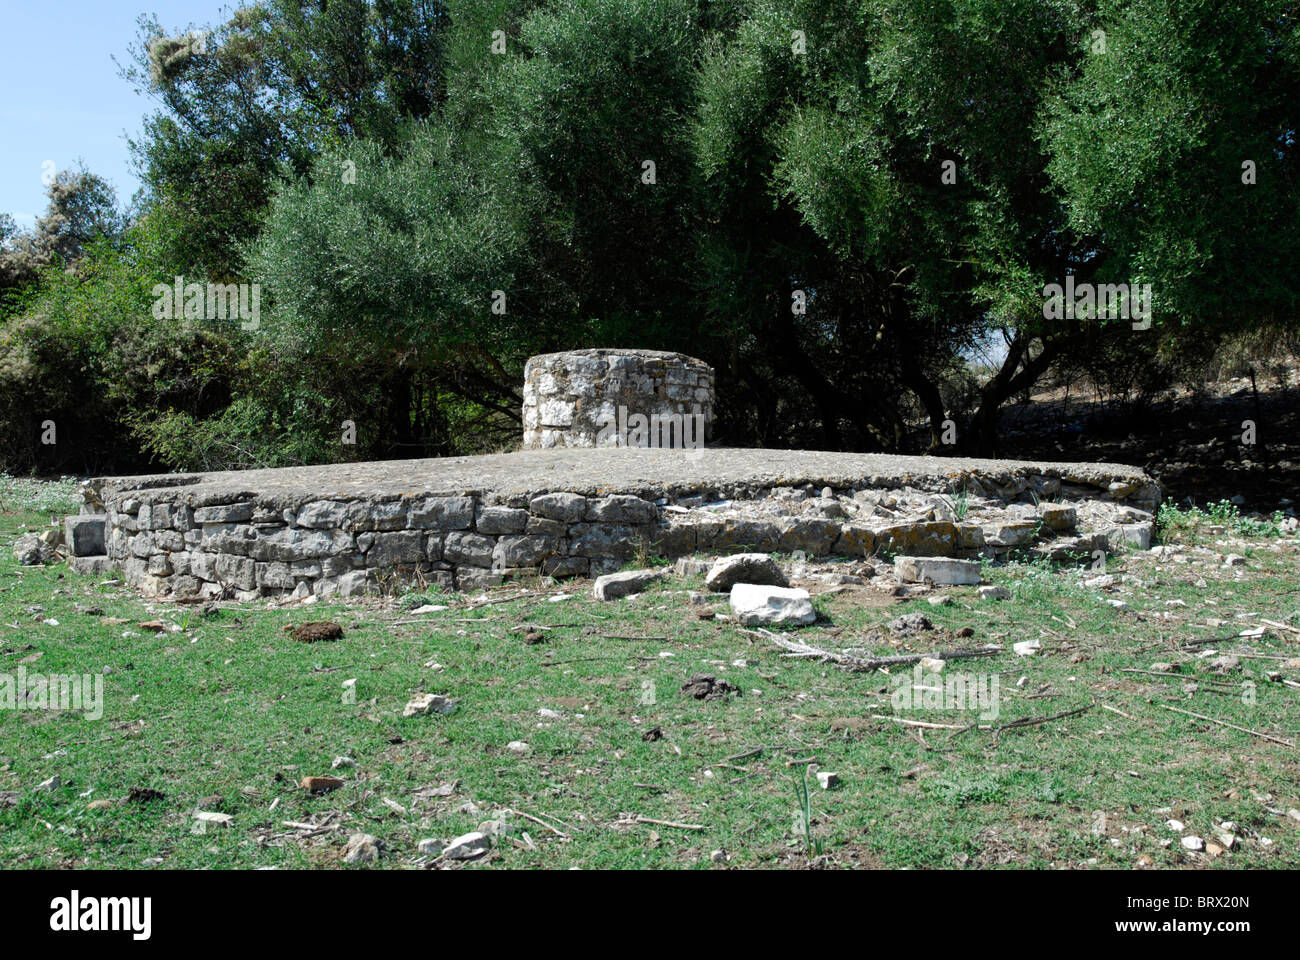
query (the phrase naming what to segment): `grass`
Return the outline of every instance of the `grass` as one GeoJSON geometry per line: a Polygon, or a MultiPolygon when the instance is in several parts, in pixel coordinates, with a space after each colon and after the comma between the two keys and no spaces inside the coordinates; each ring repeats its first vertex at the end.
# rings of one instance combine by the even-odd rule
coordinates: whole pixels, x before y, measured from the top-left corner
{"type": "MultiPolygon", "coordinates": [[[[1130,608],[1119,612],[1081,581],[1097,573],[1030,564],[986,567],[986,577],[1011,589],[1011,601],[979,601],[973,588],[953,589],[949,606],[894,602],[869,588],[851,587],[816,598],[823,620],[797,636],[825,648],[924,653],[945,645],[921,635],[890,640],[883,623],[918,608],[940,628],[976,631],[959,645],[1000,643],[997,656],[949,662],[945,671],[998,675],[1000,724],[1095,705],[1086,712],[1039,725],[999,731],[910,728],[891,721],[890,693],[911,671],[850,673],[824,663],[786,658],[763,638],[697,611],[727,612],[725,595],[694,606],[685,595],[701,582],[667,579],[636,598],[597,604],[584,583],[564,587],[571,599],[550,603],[551,589],[479,608],[455,593],[421,596],[451,606],[411,625],[410,606],[325,603],[299,610],[232,604],[209,616],[193,607],[148,603],[121,587],[73,575],[64,567],[20,568],[5,549],[0,559],[0,670],[103,675],[106,704],[98,722],[70,712],[0,710],[0,790],[17,792],[15,805],[0,804],[0,865],[10,868],[170,868],[344,867],[338,854],[351,833],[372,833],[387,845],[380,867],[423,866],[415,847],[422,837],[447,839],[500,819],[511,836],[470,868],[692,868],[745,867],[1079,867],[1294,868],[1300,864],[1300,786],[1296,749],[1165,709],[1166,704],[1287,739],[1300,733],[1300,690],[1264,678],[1269,669],[1299,680],[1300,634],[1276,629],[1254,639],[1235,636],[1261,619],[1296,622],[1295,540],[1259,539],[1245,567],[1224,568],[1201,531],[1185,530],[1187,564],[1133,552],[1107,561],[1130,608]],[[1221,820],[1238,823],[1239,844],[1218,858],[1186,852],[1164,822],[1172,817],[1209,841],[1221,820]],[[699,702],[678,693],[683,680],[704,671],[739,685],[744,696],[699,702]],[[332,618],[346,630],[342,641],[304,646],[285,637],[284,624],[332,618]],[[402,706],[417,691],[461,698],[452,714],[402,718],[402,706]],[[1239,673],[1217,676],[1199,651],[1248,652],[1239,673]],[[342,790],[313,796],[297,786],[301,776],[332,773],[347,780],[342,790]],[[232,816],[231,826],[195,832],[194,810],[217,809],[232,816]],[[1180,679],[1121,672],[1183,658],[1180,679]],[[817,769],[838,772],[841,785],[823,792],[812,775],[817,769]],[[1042,639],[1034,657],[1012,655],[1014,641],[1042,639]],[[131,788],[161,790],[163,800],[125,801],[131,788]],[[180,629],[150,633],[137,624],[155,617],[180,629]],[[1180,652],[1183,641],[1210,636],[1231,639],[1180,652]],[[336,826],[311,835],[283,821],[336,826]],[[421,795],[425,788],[455,783],[449,797],[421,795]],[[520,757],[505,747],[518,739],[532,748],[520,757]],[[60,786],[39,792],[38,784],[56,775],[60,786]],[[639,816],[702,830],[633,821],[639,816]],[[356,765],[330,771],[340,755],[356,765]]],[[[50,517],[6,502],[0,537],[5,544],[50,517]]],[[[966,727],[974,713],[917,709],[907,719],[966,727]]]]}

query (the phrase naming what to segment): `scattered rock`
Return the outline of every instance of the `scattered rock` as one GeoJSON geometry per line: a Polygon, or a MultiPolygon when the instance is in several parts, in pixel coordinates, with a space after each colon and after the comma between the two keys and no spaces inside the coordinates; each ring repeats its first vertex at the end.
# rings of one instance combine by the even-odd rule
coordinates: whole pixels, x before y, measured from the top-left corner
{"type": "Polygon", "coordinates": [[[340,640],[343,636],[343,630],[339,624],[329,621],[320,621],[318,622],[308,622],[297,625],[286,625],[284,629],[294,640],[305,643],[310,643],[340,640]]]}
{"type": "Polygon", "coordinates": [[[374,836],[367,834],[354,834],[349,839],[341,854],[344,863],[353,864],[373,863],[378,861],[382,854],[383,842],[374,836]]]}
{"type": "Polygon", "coordinates": [[[21,565],[32,566],[52,563],[55,558],[55,550],[37,535],[33,534],[26,534],[18,538],[13,547],[13,555],[21,565]]]}
{"type": "Polygon", "coordinates": [[[523,741],[510,741],[506,746],[506,750],[517,755],[524,756],[532,752],[529,744],[523,741]]]}
{"type": "Polygon", "coordinates": [[[683,578],[703,577],[707,574],[711,566],[710,561],[686,557],[676,560],[674,569],[677,576],[683,578]]]}
{"type": "Polygon", "coordinates": [[[89,802],[87,809],[90,810],[100,810],[111,809],[114,805],[114,801],[107,799],[100,799],[89,802]]]}
{"type": "Polygon", "coordinates": [[[1176,819],[1171,819],[1166,821],[1166,825],[1174,832],[1181,832],[1185,829],[1185,825],[1183,822],[1176,819]]]}
{"type": "Polygon", "coordinates": [[[664,734],[662,728],[657,725],[645,731],[641,736],[642,742],[655,742],[664,738],[664,734]]]}
{"type": "Polygon", "coordinates": [[[141,803],[165,800],[165,794],[162,792],[153,788],[145,787],[129,787],[127,798],[128,802],[141,803]]]}
{"type": "Polygon", "coordinates": [[[593,587],[594,598],[600,601],[610,601],[642,592],[652,583],[659,579],[662,575],[661,571],[650,569],[627,571],[603,575],[597,578],[593,587]]]}
{"type": "Polygon", "coordinates": [[[1180,665],[1172,662],[1157,662],[1150,665],[1150,671],[1154,673],[1180,673],[1181,669],[1180,665]]]}
{"type": "Polygon", "coordinates": [[[437,857],[443,854],[446,845],[441,840],[430,838],[419,840],[417,847],[418,854],[422,856],[437,857]]]}
{"type": "Polygon", "coordinates": [[[838,773],[826,771],[818,771],[816,776],[821,789],[828,790],[839,786],[840,780],[838,773]]]}
{"type": "Polygon", "coordinates": [[[736,686],[726,681],[720,681],[715,676],[707,674],[695,674],[682,685],[681,692],[698,700],[714,700],[725,699],[730,694],[743,695],[742,691],[736,686]]]}
{"type": "Polygon", "coordinates": [[[1228,554],[1223,563],[1224,568],[1241,567],[1245,566],[1247,562],[1245,557],[1235,554],[1228,554]]]}
{"type": "Polygon", "coordinates": [[[726,592],[739,583],[783,587],[789,587],[789,582],[775,561],[769,555],[758,553],[748,553],[722,557],[715,561],[705,577],[705,584],[708,590],[715,592],[726,592]]]}
{"type": "Polygon", "coordinates": [[[1017,642],[1013,644],[1013,650],[1016,655],[1023,656],[1031,656],[1041,649],[1041,641],[1036,638],[1031,640],[1017,642]]]}
{"type": "Polygon", "coordinates": [[[449,842],[443,851],[444,858],[454,860],[469,860],[482,856],[487,853],[491,846],[490,836],[482,832],[476,831],[455,838],[449,842]]]}
{"type": "Polygon", "coordinates": [[[1192,835],[1181,837],[1181,845],[1186,849],[1190,851],[1201,851],[1205,849],[1205,841],[1198,836],[1192,835]]]}
{"type": "Polygon", "coordinates": [[[918,661],[918,665],[923,672],[934,673],[939,673],[943,671],[946,662],[942,659],[937,658],[923,657],[918,661]]]}
{"type": "Polygon", "coordinates": [[[888,630],[897,634],[906,635],[933,630],[933,623],[921,613],[909,613],[896,618],[886,625],[888,630]]]}
{"type": "Polygon", "coordinates": [[[978,588],[978,594],[980,599],[989,600],[1009,600],[1011,597],[1011,592],[1004,586],[982,586],[978,588]]]}
{"type": "Polygon", "coordinates": [[[331,769],[338,769],[349,768],[355,766],[355,762],[352,757],[344,756],[337,756],[333,761],[331,765],[331,769]]]}
{"type": "Polygon", "coordinates": [[[0,791],[0,809],[12,808],[18,804],[21,795],[16,791],[0,791]]]}
{"type": "Polygon", "coordinates": [[[979,584],[981,579],[981,565],[973,561],[941,557],[897,556],[894,561],[895,571],[899,579],[905,583],[929,583],[942,586],[969,585],[979,584]]]}
{"type": "Polygon", "coordinates": [[[1241,661],[1239,657],[1231,655],[1222,655],[1211,660],[1208,665],[1210,669],[1219,674],[1226,674],[1241,669],[1241,661]]]}
{"type": "Polygon", "coordinates": [[[402,716],[406,718],[423,715],[442,714],[448,714],[454,711],[460,700],[437,694],[416,694],[409,700],[404,709],[402,716]]]}
{"type": "Polygon", "coordinates": [[[194,819],[207,825],[222,827],[228,827],[233,820],[232,816],[227,814],[211,811],[196,811],[194,814],[194,819]]]}
{"type": "Polygon", "coordinates": [[[342,779],[330,776],[304,776],[300,782],[300,786],[311,793],[318,794],[332,791],[340,788],[346,784],[342,779]]]}
{"type": "Polygon", "coordinates": [[[60,788],[62,784],[61,778],[56,775],[42,782],[35,788],[37,792],[51,792],[60,788]]]}
{"type": "Polygon", "coordinates": [[[765,625],[788,625],[797,626],[810,624],[816,621],[817,616],[807,590],[796,588],[739,583],[732,587],[730,595],[730,609],[741,624],[746,626],[765,625]]]}

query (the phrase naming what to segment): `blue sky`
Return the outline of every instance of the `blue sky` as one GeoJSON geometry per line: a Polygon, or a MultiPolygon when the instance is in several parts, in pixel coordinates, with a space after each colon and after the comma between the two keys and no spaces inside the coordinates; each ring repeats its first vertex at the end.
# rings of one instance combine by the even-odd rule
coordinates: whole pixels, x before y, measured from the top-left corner
{"type": "Polygon", "coordinates": [[[154,13],[169,34],[225,20],[221,13],[239,6],[235,0],[41,0],[0,0],[0,90],[0,129],[4,141],[0,153],[0,213],[11,213],[20,226],[29,226],[46,207],[43,164],[51,160],[57,170],[75,166],[78,160],[113,184],[124,205],[140,185],[131,168],[126,136],[139,134],[143,118],[154,110],[154,102],[119,77],[114,55],[121,64],[129,63],[128,46],[136,40],[136,19],[142,13],[154,13]]]}

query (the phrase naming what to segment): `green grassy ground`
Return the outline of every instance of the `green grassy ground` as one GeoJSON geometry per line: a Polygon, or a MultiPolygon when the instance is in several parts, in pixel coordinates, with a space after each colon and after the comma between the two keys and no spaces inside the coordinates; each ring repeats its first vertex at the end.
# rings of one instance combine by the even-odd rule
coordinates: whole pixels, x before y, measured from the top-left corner
{"type": "MultiPolygon", "coordinates": [[[[1002,644],[998,656],[948,662],[945,671],[999,676],[998,724],[1090,708],[1048,723],[1004,730],[960,729],[978,720],[972,712],[921,709],[897,715],[945,728],[911,727],[892,721],[891,693],[911,671],[853,673],[828,663],[787,658],[768,639],[698,611],[727,612],[725,595],[692,606],[685,592],[703,585],[674,579],[638,597],[602,605],[580,583],[477,607],[471,597],[447,597],[448,610],[416,617],[398,605],[324,603],[296,610],[230,605],[208,616],[200,608],[146,603],[122,587],[72,575],[64,566],[20,568],[6,544],[47,519],[0,490],[0,673],[103,674],[105,710],[99,721],[68,712],[0,710],[0,790],[17,794],[0,805],[0,867],[344,867],[339,853],[352,833],[372,833],[386,845],[382,867],[423,866],[415,845],[424,837],[448,839],[496,818],[513,830],[471,868],[805,867],[1296,867],[1300,860],[1300,772],[1296,748],[1166,709],[1169,705],[1293,742],[1300,731],[1300,690],[1264,677],[1269,670],[1300,680],[1300,633],[1271,627],[1260,637],[1235,636],[1264,619],[1298,624],[1295,540],[1266,537],[1237,544],[1247,566],[1226,568],[1208,552],[1202,565],[1134,554],[1108,562],[1128,606],[1117,611],[1078,574],[1021,564],[988,569],[987,579],[1012,589],[1009,601],[979,601],[971,587],[948,591],[952,604],[901,603],[858,585],[817,597],[823,621],[792,636],[827,649],[896,654],[953,646],[925,634],[888,640],[879,627],[902,612],[921,611],[940,629],[975,629],[960,645],[1002,644]],[[1169,819],[1211,842],[1221,821],[1234,821],[1235,845],[1219,855],[1184,851],[1169,819]],[[678,693],[685,678],[701,671],[735,683],[744,695],[700,702],[678,693]],[[286,637],[284,625],[319,619],[337,620],[346,631],[342,641],[306,646],[286,637]],[[312,797],[297,785],[302,776],[326,774],[342,754],[354,759],[341,790],[312,797]],[[403,705],[417,691],[461,698],[451,715],[401,718],[403,705]],[[1204,651],[1247,653],[1240,670],[1215,676],[1204,651]],[[1179,679],[1121,672],[1183,659],[1179,679]],[[195,828],[196,808],[230,814],[228,827],[195,828]],[[1043,644],[1031,658],[1014,655],[1011,644],[1031,638],[1043,644]],[[132,788],[154,788],[165,797],[141,803],[125,799],[132,788]],[[816,770],[838,772],[839,787],[820,790],[816,770]],[[180,629],[153,634],[138,625],[154,618],[180,629]],[[440,783],[457,785],[445,798],[421,792],[440,783]],[[1215,637],[1233,639],[1181,650],[1184,641],[1215,637]],[[525,757],[506,750],[512,740],[530,744],[525,757]],[[806,812],[797,791],[809,769],[806,812]],[[632,822],[640,817],[703,828],[632,822]]],[[[1178,535],[1226,554],[1193,526],[1178,535]]]]}

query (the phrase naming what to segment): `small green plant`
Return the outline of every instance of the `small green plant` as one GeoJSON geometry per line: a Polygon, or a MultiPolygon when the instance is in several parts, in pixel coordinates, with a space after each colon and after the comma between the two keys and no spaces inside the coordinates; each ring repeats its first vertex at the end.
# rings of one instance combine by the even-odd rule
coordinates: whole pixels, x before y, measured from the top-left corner
{"type": "Polygon", "coordinates": [[[1181,507],[1174,503],[1162,503],[1157,514],[1156,523],[1158,537],[1162,542],[1167,543],[1202,533],[1206,527],[1218,526],[1235,535],[1250,538],[1278,537],[1283,535],[1281,525],[1285,517],[1279,512],[1274,512],[1271,518],[1264,520],[1241,516],[1239,508],[1226,499],[1200,507],[1195,505],[1181,507]]]}
{"type": "Polygon", "coordinates": [[[810,794],[808,784],[808,768],[805,764],[801,769],[801,775],[797,775],[792,778],[798,805],[797,814],[798,829],[804,838],[806,854],[810,857],[821,856],[824,846],[820,839],[814,840],[812,836],[812,819],[810,794]]]}
{"type": "Polygon", "coordinates": [[[970,494],[964,484],[957,488],[950,488],[949,496],[940,495],[938,499],[948,507],[956,521],[960,522],[965,520],[970,510],[970,494]]]}

